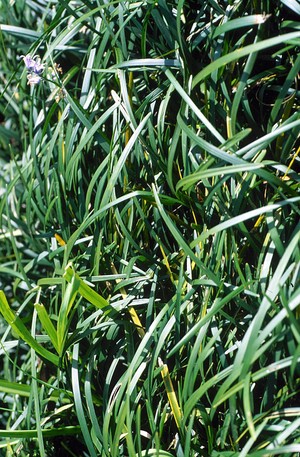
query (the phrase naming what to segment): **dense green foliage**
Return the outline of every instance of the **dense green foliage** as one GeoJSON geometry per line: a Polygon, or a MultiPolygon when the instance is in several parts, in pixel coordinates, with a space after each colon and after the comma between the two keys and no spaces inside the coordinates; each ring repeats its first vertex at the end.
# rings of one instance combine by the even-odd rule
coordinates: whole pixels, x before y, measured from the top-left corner
{"type": "Polygon", "coordinates": [[[7,456],[81,456],[232,457],[286,455],[296,457],[300,451],[300,285],[299,130],[300,6],[296,0],[216,1],[199,2],[183,0],[107,1],[1,0],[0,13],[1,30],[0,219],[0,309],[1,313],[0,416],[0,453],[7,456]]]}

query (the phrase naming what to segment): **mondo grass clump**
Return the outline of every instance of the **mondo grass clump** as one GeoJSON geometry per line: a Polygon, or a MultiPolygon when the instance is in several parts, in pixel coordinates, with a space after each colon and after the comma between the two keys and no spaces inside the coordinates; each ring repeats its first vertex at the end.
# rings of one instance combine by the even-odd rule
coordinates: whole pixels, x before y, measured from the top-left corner
{"type": "Polygon", "coordinates": [[[218,1],[153,0],[137,1],[2,1],[0,8],[1,97],[0,152],[0,352],[0,454],[4,456],[79,457],[268,457],[274,455],[296,457],[300,454],[300,271],[299,85],[300,9],[296,0],[218,1]]]}

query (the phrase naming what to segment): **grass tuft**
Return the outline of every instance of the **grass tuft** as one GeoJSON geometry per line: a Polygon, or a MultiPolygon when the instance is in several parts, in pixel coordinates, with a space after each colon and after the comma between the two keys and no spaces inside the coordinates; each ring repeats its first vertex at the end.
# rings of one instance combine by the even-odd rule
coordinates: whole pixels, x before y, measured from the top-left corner
{"type": "Polygon", "coordinates": [[[0,223],[0,358],[0,450],[4,456],[215,457],[252,457],[282,455],[296,457],[300,451],[299,363],[300,359],[299,138],[300,127],[299,104],[300,33],[299,8],[297,1],[151,1],[10,1],[2,0],[0,10],[0,223]]]}

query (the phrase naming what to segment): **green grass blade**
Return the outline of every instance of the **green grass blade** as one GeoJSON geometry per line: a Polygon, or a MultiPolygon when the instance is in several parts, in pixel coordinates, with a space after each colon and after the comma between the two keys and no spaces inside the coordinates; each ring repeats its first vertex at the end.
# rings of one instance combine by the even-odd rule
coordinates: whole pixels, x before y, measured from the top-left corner
{"type": "Polygon", "coordinates": [[[267,39],[255,44],[245,46],[244,48],[237,49],[230,53],[226,55],[221,57],[214,62],[208,65],[196,75],[193,79],[193,88],[197,85],[214,71],[232,62],[248,55],[252,53],[255,53],[268,48],[273,47],[284,42],[288,42],[292,40],[296,39],[300,37],[300,32],[292,32],[280,36],[267,39]]]}
{"type": "Polygon", "coordinates": [[[4,293],[0,290],[0,311],[3,316],[8,324],[17,335],[21,338],[42,357],[58,367],[59,362],[59,358],[46,349],[39,345],[36,340],[32,337],[30,332],[28,331],[20,317],[16,316],[14,312],[10,308],[4,293]]]}

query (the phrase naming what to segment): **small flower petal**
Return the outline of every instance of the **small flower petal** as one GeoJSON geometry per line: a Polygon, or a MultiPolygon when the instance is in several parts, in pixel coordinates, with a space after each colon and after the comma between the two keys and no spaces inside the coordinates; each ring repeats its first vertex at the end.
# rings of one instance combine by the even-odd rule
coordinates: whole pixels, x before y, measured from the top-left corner
{"type": "Polygon", "coordinates": [[[27,70],[32,71],[33,71],[36,65],[36,63],[34,59],[28,54],[26,56],[22,56],[23,58],[23,60],[27,70]]]}
{"type": "Polygon", "coordinates": [[[39,75],[40,74],[44,71],[44,65],[40,63],[36,63],[33,70],[35,73],[39,75]]]}
{"type": "Polygon", "coordinates": [[[41,79],[41,78],[38,74],[32,73],[27,76],[28,81],[27,85],[28,84],[31,86],[38,85],[40,83],[41,79]]]}

